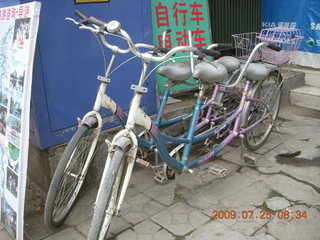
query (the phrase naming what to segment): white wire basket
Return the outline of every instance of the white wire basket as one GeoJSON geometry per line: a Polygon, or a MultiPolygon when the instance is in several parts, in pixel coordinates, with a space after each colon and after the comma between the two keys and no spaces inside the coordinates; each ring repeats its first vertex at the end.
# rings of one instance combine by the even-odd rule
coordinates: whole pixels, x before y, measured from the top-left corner
{"type": "Polygon", "coordinates": [[[269,48],[261,48],[261,61],[277,64],[281,64],[290,62],[293,57],[295,52],[300,46],[301,42],[303,38],[299,29],[291,28],[278,27],[274,28],[263,29],[257,37],[260,41],[264,42],[268,42],[281,48],[281,51],[277,52],[269,48]]]}
{"type": "MultiPolygon", "coordinates": [[[[232,36],[234,40],[235,52],[236,57],[243,59],[247,59],[250,55],[254,48],[260,41],[260,39],[256,37],[260,35],[259,34],[258,32],[250,32],[246,33],[234,34],[232,36]]],[[[260,54],[259,52],[254,56],[254,60],[260,60],[260,54]]]]}
{"type": "Polygon", "coordinates": [[[294,52],[300,47],[301,42],[303,38],[299,29],[291,28],[278,27],[276,28],[272,28],[264,29],[259,33],[254,32],[237,34],[232,35],[234,39],[235,46],[236,56],[240,58],[248,58],[256,44],[260,42],[267,42],[277,46],[281,48],[281,51],[278,52],[269,48],[265,47],[261,48],[254,57],[254,60],[258,60],[274,64],[281,64],[290,62],[294,56],[294,52]]]}

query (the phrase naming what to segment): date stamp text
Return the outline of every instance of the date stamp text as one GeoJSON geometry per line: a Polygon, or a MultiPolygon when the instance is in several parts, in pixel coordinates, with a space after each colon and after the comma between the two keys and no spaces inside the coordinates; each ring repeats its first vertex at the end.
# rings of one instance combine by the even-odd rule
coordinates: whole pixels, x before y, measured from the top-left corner
{"type": "Polygon", "coordinates": [[[254,219],[270,219],[274,218],[287,220],[290,219],[305,220],[308,218],[306,210],[278,210],[280,211],[273,212],[269,210],[244,210],[240,211],[230,210],[213,210],[212,213],[211,219],[237,219],[241,220],[254,219]]]}

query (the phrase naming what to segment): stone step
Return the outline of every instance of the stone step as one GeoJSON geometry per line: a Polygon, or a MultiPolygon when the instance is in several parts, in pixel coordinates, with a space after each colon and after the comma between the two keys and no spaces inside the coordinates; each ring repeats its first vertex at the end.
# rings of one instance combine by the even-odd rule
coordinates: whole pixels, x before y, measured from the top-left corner
{"type": "Polygon", "coordinates": [[[292,104],[298,106],[311,109],[320,111],[320,88],[318,87],[310,86],[306,85],[295,89],[290,90],[290,99],[292,104]]]}
{"type": "Polygon", "coordinates": [[[305,83],[308,85],[320,88],[320,72],[318,69],[317,71],[313,70],[313,71],[310,70],[305,72],[305,83]]]}
{"type": "Polygon", "coordinates": [[[290,65],[289,66],[285,66],[281,68],[284,70],[287,70],[304,73],[305,74],[304,81],[305,79],[305,84],[310,86],[319,87],[320,89],[320,69],[314,68],[310,68],[298,66],[290,65]]]}

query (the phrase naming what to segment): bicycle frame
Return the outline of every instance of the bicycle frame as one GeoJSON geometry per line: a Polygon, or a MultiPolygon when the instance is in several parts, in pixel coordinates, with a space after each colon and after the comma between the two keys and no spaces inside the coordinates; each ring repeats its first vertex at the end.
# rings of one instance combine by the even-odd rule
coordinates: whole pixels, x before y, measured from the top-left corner
{"type": "MultiPolygon", "coordinates": [[[[98,78],[101,82],[98,91],[94,106],[92,111],[88,112],[83,118],[82,123],[89,117],[95,117],[98,122],[98,129],[101,130],[103,123],[102,118],[99,112],[101,108],[105,108],[111,111],[111,113],[117,117],[121,125],[125,127],[127,120],[127,116],[119,105],[112,99],[106,94],[106,90],[111,80],[107,77],[109,76],[117,54],[118,53],[114,52],[113,53],[104,77],[99,76],[98,78]]],[[[162,121],[165,108],[167,102],[170,94],[170,90],[171,86],[169,86],[165,91],[161,101],[159,109],[156,115],[155,122],[158,127],[168,126],[181,121],[191,116],[190,114],[186,114],[167,121],[162,121]]],[[[143,141],[143,139],[137,136],[140,147],[141,146],[148,150],[155,148],[153,141],[143,141]]]]}
{"type": "MultiPolygon", "coordinates": [[[[119,105],[108,96],[107,96],[105,92],[108,85],[111,81],[109,77],[111,73],[111,69],[114,63],[116,57],[118,53],[127,53],[131,51],[135,55],[141,57],[141,53],[139,52],[131,41],[128,42],[129,47],[130,48],[126,50],[120,49],[116,46],[109,44],[104,37],[104,34],[99,31],[100,36],[102,41],[105,46],[112,50],[112,56],[107,69],[104,77],[98,77],[102,82],[99,87],[97,97],[94,106],[93,110],[87,113],[83,118],[82,123],[87,118],[91,116],[96,118],[98,122],[98,126],[97,133],[99,134],[101,130],[103,124],[101,115],[99,113],[101,107],[107,108],[118,118],[121,125],[126,128],[129,126],[130,129],[135,125],[130,122],[134,122],[131,118],[128,123],[128,119],[119,105]]],[[[167,121],[162,121],[164,111],[170,92],[170,83],[168,88],[166,89],[156,116],[155,123],[156,126],[161,127],[168,126],[174,124],[192,117],[194,122],[196,122],[194,114],[187,114],[171,119],[167,121]]],[[[143,62],[143,69],[141,74],[139,83],[138,88],[142,86],[146,78],[147,69],[149,65],[151,59],[145,58],[143,62]]],[[[137,137],[139,145],[150,151],[155,148],[152,138],[150,141],[146,141],[138,136],[137,137]]],[[[204,105],[202,103],[199,105],[201,110],[208,106],[209,106],[209,112],[213,111],[209,105],[214,98],[213,98],[204,105]]],[[[140,105],[141,97],[143,95],[136,94],[133,99],[133,103],[137,100],[138,106],[140,105]]],[[[124,31],[120,29],[118,33],[127,39],[130,39],[129,35],[124,31]]],[[[207,124],[207,121],[203,121],[195,130],[198,130],[207,124]]],[[[133,109],[132,111],[136,111],[138,107],[134,106],[133,108],[131,105],[130,111],[133,109]]],[[[81,25],[80,29],[88,29],[92,31],[93,30],[89,28],[81,25]]],[[[74,19],[68,19],[73,21],[74,23],[78,24],[74,19]]],[[[189,139],[193,133],[189,132],[189,139]]],[[[141,44],[139,45],[145,47],[145,44],[141,44]]],[[[230,79],[234,76],[232,75],[229,79],[230,79]]],[[[195,105],[198,107],[198,104],[195,105]]],[[[191,53],[191,57],[193,56],[191,53]]]]}
{"type": "MultiPolygon", "coordinates": [[[[116,215],[119,213],[124,197],[128,185],[130,180],[135,159],[138,147],[138,140],[132,130],[135,124],[142,126],[151,136],[161,157],[167,165],[174,168],[179,171],[185,171],[192,172],[191,168],[204,163],[216,155],[237,136],[245,133],[255,127],[269,116],[266,116],[244,129],[240,128],[241,118],[245,102],[254,101],[261,102],[266,108],[267,106],[262,100],[249,97],[248,93],[254,90],[251,88],[252,82],[247,80],[243,91],[239,106],[233,113],[228,113],[230,116],[220,125],[213,129],[195,136],[194,135],[197,124],[198,117],[203,105],[203,95],[205,87],[200,88],[200,93],[196,101],[189,129],[186,138],[178,137],[172,137],[161,133],[155,122],[146,114],[144,112],[139,106],[143,93],[136,90],[131,105],[126,125],[124,129],[117,133],[111,142],[106,140],[109,146],[109,151],[103,175],[104,177],[110,165],[113,154],[114,148],[119,140],[123,137],[127,138],[131,140],[131,148],[128,153],[128,165],[123,184],[121,187],[118,204],[116,210],[116,215]],[[234,121],[234,127],[228,136],[210,152],[205,155],[191,161],[188,160],[192,144],[206,139],[215,135],[228,126],[233,123],[234,121]],[[184,144],[183,158],[181,162],[171,156],[166,147],[168,143],[173,143],[184,144]]],[[[145,63],[140,78],[139,85],[143,82],[145,71],[149,63],[145,63]]],[[[215,85],[214,93],[219,92],[221,85],[215,85]]],[[[140,139],[141,142],[148,142],[143,139],[140,139]]]]}
{"type": "MultiPolygon", "coordinates": [[[[95,117],[98,122],[98,129],[99,133],[102,127],[103,123],[102,118],[99,112],[101,108],[105,108],[111,111],[111,113],[117,117],[122,127],[126,127],[127,116],[119,105],[112,99],[106,94],[106,90],[111,80],[108,76],[110,75],[112,67],[115,61],[117,54],[114,50],[104,77],[99,76],[98,78],[101,82],[98,91],[93,110],[89,112],[83,117],[83,121],[89,117],[95,117]]],[[[163,117],[166,105],[171,91],[172,84],[169,79],[168,84],[165,90],[161,100],[160,105],[158,110],[154,121],[156,126],[160,128],[172,125],[179,122],[184,121],[189,118],[193,116],[193,113],[186,114],[164,121],[163,122],[163,117]]],[[[201,110],[208,108],[208,112],[205,119],[204,119],[198,124],[194,130],[197,131],[202,128],[210,122],[218,121],[225,116],[220,116],[216,118],[208,120],[212,112],[212,108],[210,105],[216,98],[218,92],[229,92],[221,89],[216,89],[211,97],[211,99],[201,106],[201,110]]],[[[137,135],[138,144],[142,147],[147,150],[151,150],[156,147],[154,143],[153,139],[147,141],[137,135]]],[[[185,134],[180,136],[180,138],[184,138],[187,136],[185,134]]],[[[232,75],[230,78],[234,77],[232,75]]],[[[229,115],[230,113],[226,114],[229,115]]]]}
{"type": "MultiPolygon", "coordinates": [[[[125,128],[117,133],[111,142],[106,139],[108,147],[108,154],[97,196],[98,206],[95,212],[89,232],[89,236],[96,239],[97,234],[101,237],[106,235],[112,216],[118,216],[132,173],[139,145],[153,147],[159,152],[162,158],[167,165],[177,170],[192,173],[191,168],[204,163],[216,155],[237,136],[244,134],[252,129],[271,116],[269,106],[262,100],[250,97],[260,93],[260,83],[255,85],[248,72],[248,79],[243,77],[247,70],[255,52],[263,45],[269,46],[267,43],[260,43],[256,46],[235,82],[227,85],[216,85],[213,94],[213,98],[205,104],[204,97],[207,86],[200,83],[199,93],[194,105],[194,112],[162,123],[163,112],[170,92],[169,87],[163,96],[155,122],[140,108],[142,96],[148,91],[143,85],[146,79],[148,67],[151,62],[162,62],[169,59],[172,55],[180,51],[197,52],[195,48],[188,46],[179,46],[170,50],[162,56],[154,56],[148,53],[141,53],[130,37],[121,27],[120,23],[116,21],[105,23],[93,17],[86,17],[78,11],[77,15],[88,23],[92,23],[98,25],[94,31],[102,34],[106,28],[106,34],[117,34],[127,41],[129,49],[120,49],[116,46],[112,46],[103,39],[104,45],[112,50],[113,54],[104,78],[102,77],[93,111],[85,116],[95,116],[98,120],[99,132],[103,123],[99,112],[101,107],[108,108],[113,114],[119,118],[120,122],[125,128]],[[118,53],[127,53],[130,51],[142,60],[143,64],[138,85],[130,86],[134,93],[127,117],[118,105],[105,93],[107,86],[110,81],[109,77],[111,68],[118,53]],[[242,79],[246,79],[238,108],[220,116],[211,117],[212,108],[209,104],[222,100],[221,92],[228,92],[222,87],[235,87],[242,79]],[[189,159],[192,145],[215,135],[228,127],[231,128],[233,126],[228,136],[208,153],[191,161],[189,159]],[[191,118],[188,131],[179,137],[171,137],[160,132],[158,127],[175,123],[187,118],[191,118]],[[250,119],[250,102],[259,102],[264,106],[263,115],[251,123],[245,122],[242,125],[243,119],[250,119]],[[182,160],[177,160],[167,150],[168,143],[175,143],[183,147],[182,160]],[[133,130],[136,125],[140,126],[152,137],[152,141],[147,141],[135,135],[133,130]],[[225,119],[222,123],[206,131],[196,134],[197,131],[210,122],[216,121],[221,119],[225,119]],[[209,106],[208,111],[205,118],[199,118],[204,106],[209,106]],[[110,191],[112,195],[107,209],[105,209],[110,191]],[[108,171],[115,156],[115,165],[108,171]],[[103,197],[100,196],[102,189],[105,189],[103,197]],[[110,178],[110,185],[104,186],[110,178]]],[[[227,75],[226,69],[221,68],[221,75],[211,72],[213,77],[220,81],[227,75]]],[[[209,84],[210,79],[206,76],[211,73],[203,68],[203,80],[209,84]]],[[[256,75],[258,79],[266,78],[269,73],[265,73],[260,77],[256,75]]],[[[90,27],[80,26],[85,29],[91,29],[90,27]]]]}
{"type": "MultiPolygon", "coordinates": [[[[248,92],[251,91],[251,81],[247,81],[245,85],[239,106],[237,110],[227,113],[231,116],[227,118],[225,122],[218,126],[214,129],[209,131],[206,133],[202,133],[196,136],[192,136],[196,128],[196,120],[201,108],[202,103],[200,99],[196,100],[195,109],[188,133],[187,138],[175,138],[162,134],[154,122],[149,117],[141,117],[142,112],[138,112],[136,119],[136,124],[146,127],[151,125],[149,132],[152,137],[153,138],[159,152],[165,162],[172,167],[179,171],[185,171],[188,169],[204,163],[216,155],[237,136],[251,130],[258,125],[268,117],[267,115],[248,127],[240,130],[240,125],[244,104],[248,101],[256,101],[262,103],[268,109],[267,105],[262,100],[248,97],[248,92]],[[220,131],[228,126],[234,122],[234,127],[229,135],[209,153],[190,162],[187,161],[190,153],[190,149],[193,143],[199,142],[218,133],[220,131]],[[166,148],[167,142],[185,144],[182,161],[181,162],[170,156],[170,155],[166,148]]],[[[219,91],[220,86],[216,84],[215,91],[219,91]]]]}

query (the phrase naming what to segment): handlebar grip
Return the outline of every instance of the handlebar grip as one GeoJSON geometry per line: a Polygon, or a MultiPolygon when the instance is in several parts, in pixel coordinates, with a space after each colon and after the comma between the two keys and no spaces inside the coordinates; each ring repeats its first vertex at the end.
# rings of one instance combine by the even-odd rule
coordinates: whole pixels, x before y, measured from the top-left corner
{"type": "Polygon", "coordinates": [[[221,56],[221,52],[219,51],[209,49],[197,48],[197,50],[209,56],[215,57],[217,58],[221,56]]]}
{"type": "Polygon", "coordinates": [[[84,20],[88,18],[87,16],[86,16],[78,10],[75,10],[75,13],[80,19],[84,20]]]}
{"type": "Polygon", "coordinates": [[[218,43],[218,47],[225,48],[233,48],[233,44],[229,43],[218,43]]]}
{"type": "Polygon", "coordinates": [[[88,21],[91,25],[92,24],[99,26],[104,27],[104,25],[108,24],[107,23],[94,17],[90,16],[88,19],[88,21]]]}
{"type": "Polygon", "coordinates": [[[172,49],[166,48],[164,48],[159,46],[155,46],[153,49],[153,52],[156,54],[161,53],[159,52],[163,53],[167,53],[172,49]]]}
{"type": "Polygon", "coordinates": [[[273,50],[278,52],[281,51],[281,47],[271,44],[270,43],[267,47],[273,50]]]}

